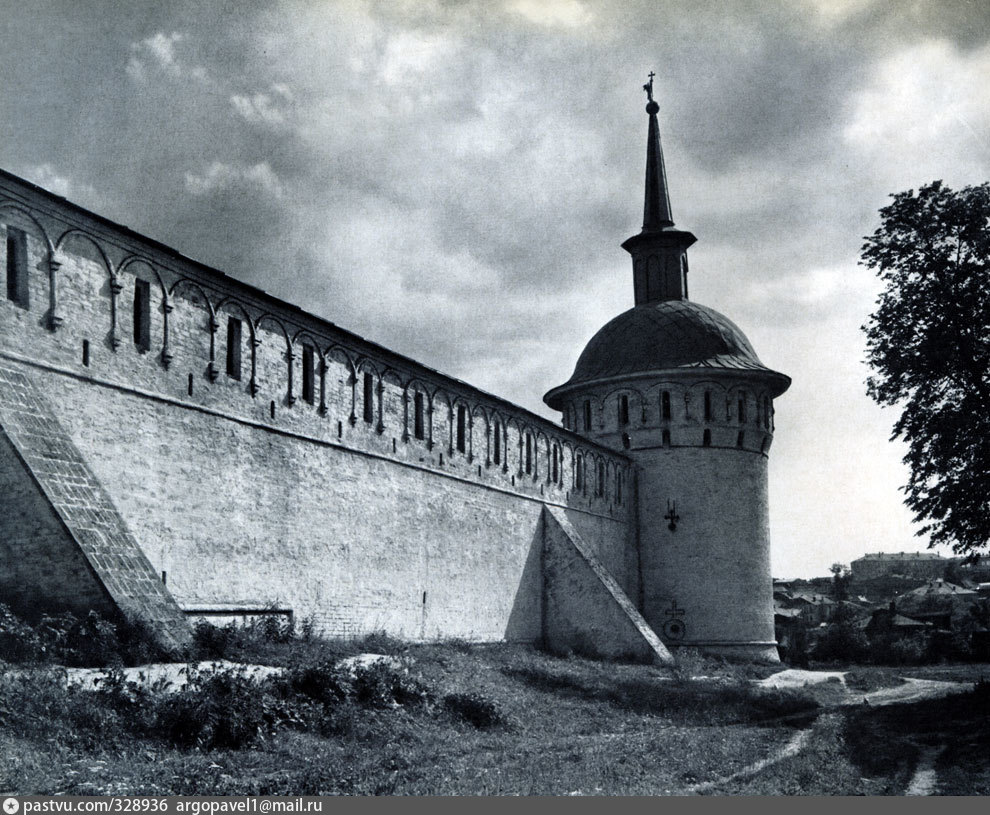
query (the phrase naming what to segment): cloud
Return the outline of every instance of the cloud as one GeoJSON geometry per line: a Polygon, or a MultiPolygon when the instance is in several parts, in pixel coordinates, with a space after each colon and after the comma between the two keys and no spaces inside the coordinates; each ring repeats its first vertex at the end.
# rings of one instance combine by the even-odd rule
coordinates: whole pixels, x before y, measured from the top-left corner
{"type": "Polygon", "coordinates": [[[186,172],[184,177],[186,190],[194,196],[201,196],[234,188],[260,191],[277,198],[283,197],[283,184],[267,162],[261,162],[250,166],[236,165],[215,161],[201,174],[186,172]]]}
{"type": "MultiPolygon", "coordinates": [[[[280,103],[267,93],[256,93],[250,96],[233,94],[229,99],[239,115],[249,122],[273,125],[280,125],[285,122],[287,113],[277,105],[280,103]]],[[[279,86],[278,89],[273,88],[284,101],[291,101],[292,97],[291,93],[286,86],[279,86]]]]}
{"type": "Polygon", "coordinates": [[[576,28],[585,26],[593,21],[594,15],[578,0],[513,0],[507,4],[508,10],[523,17],[530,22],[543,26],[549,27],[576,28]]]}
{"type": "Polygon", "coordinates": [[[35,184],[60,196],[76,201],[86,202],[88,206],[94,206],[98,198],[95,188],[89,184],[73,181],[70,177],[58,173],[50,163],[26,167],[20,172],[23,176],[35,184]]]}
{"type": "Polygon", "coordinates": [[[957,178],[959,183],[978,183],[990,175],[990,95],[986,92],[990,77],[990,46],[964,51],[947,40],[923,40],[879,62],[868,78],[866,85],[852,96],[849,114],[842,131],[844,143],[870,163],[880,182],[914,186],[934,178],[957,178]]]}
{"type": "Polygon", "coordinates": [[[203,80],[207,78],[206,70],[201,66],[189,66],[180,61],[176,52],[176,45],[186,40],[187,36],[179,31],[168,34],[159,32],[138,42],[132,43],[130,47],[131,55],[125,67],[126,74],[137,83],[144,83],[149,79],[149,71],[156,71],[173,78],[188,76],[198,80],[203,80]]]}

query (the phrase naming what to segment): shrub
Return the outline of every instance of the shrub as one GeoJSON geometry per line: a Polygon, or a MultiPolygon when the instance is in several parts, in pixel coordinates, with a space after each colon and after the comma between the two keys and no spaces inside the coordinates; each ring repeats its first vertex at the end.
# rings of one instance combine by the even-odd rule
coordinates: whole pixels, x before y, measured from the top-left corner
{"type": "Polygon", "coordinates": [[[868,658],[870,651],[870,643],[864,632],[847,622],[830,624],[816,642],[811,655],[817,660],[824,661],[862,662],[868,658]]]}
{"type": "Polygon", "coordinates": [[[872,652],[874,661],[882,664],[909,665],[923,664],[928,659],[928,638],[923,635],[910,635],[900,636],[895,635],[877,638],[872,644],[872,652]]]}
{"type": "Polygon", "coordinates": [[[112,622],[91,610],[82,620],[69,612],[52,615],[42,615],[33,626],[17,617],[6,606],[0,605],[0,659],[15,662],[52,661],[71,666],[98,667],[123,664],[138,664],[169,656],[157,645],[156,638],[145,624],[121,619],[112,622]]]}
{"type": "Polygon", "coordinates": [[[274,613],[270,613],[254,619],[248,624],[247,628],[264,642],[273,643],[287,643],[295,639],[295,625],[293,617],[274,613]]]}
{"type": "Polygon", "coordinates": [[[241,632],[234,622],[222,627],[214,625],[207,621],[201,619],[195,624],[193,632],[194,649],[199,658],[219,660],[228,658],[233,646],[239,642],[241,632]]]}
{"type": "Polygon", "coordinates": [[[0,604],[0,660],[17,663],[39,661],[47,656],[47,649],[43,640],[35,630],[12,612],[6,605],[0,604]]]}
{"type": "Polygon", "coordinates": [[[431,701],[433,695],[427,685],[403,672],[396,670],[382,661],[369,666],[356,668],[353,673],[354,677],[353,684],[355,701],[362,706],[374,708],[386,708],[400,705],[415,706],[423,705],[431,701]]]}
{"type": "Polygon", "coordinates": [[[198,746],[207,749],[240,749],[257,741],[278,724],[273,705],[268,701],[265,687],[237,671],[191,673],[187,687],[180,692],[158,698],[156,714],[156,729],[167,742],[180,747],[198,746]]]}
{"type": "Polygon", "coordinates": [[[501,710],[497,703],[476,693],[452,693],[446,695],[443,700],[443,706],[450,713],[480,729],[489,728],[503,723],[505,719],[501,710]]]}
{"type": "Polygon", "coordinates": [[[354,681],[350,672],[340,668],[329,662],[319,664],[297,668],[289,672],[281,681],[292,693],[301,694],[322,704],[331,706],[339,704],[354,694],[354,681]]]}

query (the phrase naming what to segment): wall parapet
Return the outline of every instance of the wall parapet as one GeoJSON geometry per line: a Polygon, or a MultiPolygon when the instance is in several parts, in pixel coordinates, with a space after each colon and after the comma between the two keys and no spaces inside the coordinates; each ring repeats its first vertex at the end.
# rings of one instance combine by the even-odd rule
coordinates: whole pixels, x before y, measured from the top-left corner
{"type": "Polygon", "coordinates": [[[139,390],[318,440],[447,473],[515,492],[621,517],[631,511],[631,463],[628,458],[515,405],[379,345],[86,210],[10,174],[0,171],[0,221],[7,234],[0,271],[11,293],[11,276],[21,275],[26,288],[22,300],[0,299],[0,347],[20,357],[97,379],[126,383],[139,390]],[[25,244],[14,249],[15,236],[25,244]]]}

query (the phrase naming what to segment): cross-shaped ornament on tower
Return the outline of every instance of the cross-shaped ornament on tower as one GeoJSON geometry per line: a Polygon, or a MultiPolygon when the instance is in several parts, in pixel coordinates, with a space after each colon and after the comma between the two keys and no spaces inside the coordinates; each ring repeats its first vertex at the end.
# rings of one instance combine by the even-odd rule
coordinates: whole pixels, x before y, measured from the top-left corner
{"type": "Polygon", "coordinates": [[[648,101],[653,102],[653,80],[655,76],[655,73],[651,71],[648,76],[649,76],[649,82],[642,87],[647,93],[648,97],[648,101]]]}

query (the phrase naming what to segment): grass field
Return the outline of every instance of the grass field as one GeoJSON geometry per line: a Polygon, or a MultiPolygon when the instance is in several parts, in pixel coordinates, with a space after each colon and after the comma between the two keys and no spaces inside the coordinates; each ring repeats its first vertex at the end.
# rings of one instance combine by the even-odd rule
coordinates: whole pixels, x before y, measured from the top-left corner
{"type": "MultiPolygon", "coordinates": [[[[987,790],[987,694],[895,708],[829,708],[829,691],[780,691],[756,689],[748,682],[780,668],[736,666],[687,654],[675,669],[551,656],[527,646],[401,645],[382,640],[347,645],[317,642],[268,644],[248,655],[253,661],[296,668],[291,681],[205,684],[199,694],[145,694],[136,701],[125,689],[101,693],[65,689],[61,678],[46,668],[6,672],[0,679],[0,791],[49,794],[538,794],[542,795],[767,794],[900,794],[907,785],[922,747],[933,742],[951,744],[938,760],[940,790],[963,794],[987,790]],[[320,670],[299,673],[300,666],[324,665],[358,649],[397,654],[408,668],[344,693],[320,670]],[[183,741],[183,720],[210,717],[213,703],[246,722],[243,747],[211,746],[194,733],[183,741]],[[799,739],[801,750],[752,774],[730,777],[774,756],[799,739]]],[[[901,680],[887,668],[870,677],[868,667],[857,674],[863,687],[883,687],[901,680]]]]}

